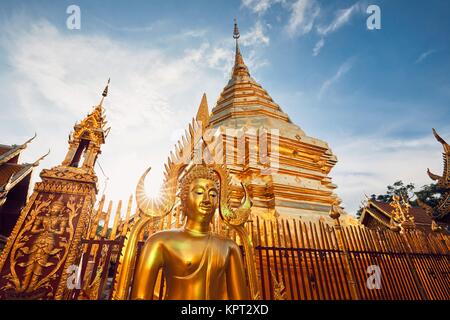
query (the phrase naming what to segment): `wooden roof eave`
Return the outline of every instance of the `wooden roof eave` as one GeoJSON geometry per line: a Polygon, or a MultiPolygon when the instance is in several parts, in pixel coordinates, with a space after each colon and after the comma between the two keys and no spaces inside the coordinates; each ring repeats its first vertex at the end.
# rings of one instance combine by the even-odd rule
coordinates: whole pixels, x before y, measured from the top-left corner
{"type": "Polygon", "coordinates": [[[2,165],[6,163],[13,158],[20,154],[21,150],[23,149],[21,145],[16,145],[10,150],[1,155],[0,156],[0,165],[2,165]]]}
{"type": "Polygon", "coordinates": [[[28,144],[36,138],[37,134],[35,133],[33,137],[29,139],[22,144],[20,145],[13,145],[11,149],[0,156],[0,165],[1,165],[7,162],[16,156],[20,154],[20,152],[26,148],[28,144]]]}
{"type": "Polygon", "coordinates": [[[382,209],[381,207],[377,205],[373,202],[369,200],[369,204],[373,205],[375,207],[387,217],[390,219],[391,219],[391,214],[382,209]]]}
{"type": "Polygon", "coordinates": [[[370,214],[369,215],[388,228],[390,228],[390,225],[381,219],[375,214],[368,209],[366,209],[368,208],[364,209],[363,213],[367,212],[366,211],[370,214]]]}
{"type": "Polygon", "coordinates": [[[362,212],[360,218],[359,218],[361,222],[361,224],[365,224],[363,223],[366,217],[366,213],[367,209],[368,208],[364,207],[362,212]]]}
{"type": "Polygon", "coordinates": [[[6,191],[7,192],[13,188],[25,178],[33,169],[33,164],[23,164],[24,167],[19,171],[13,175],[14,179],[10,182],[2,186],[0,186],[0,190],[4,192],[6,191]]]}

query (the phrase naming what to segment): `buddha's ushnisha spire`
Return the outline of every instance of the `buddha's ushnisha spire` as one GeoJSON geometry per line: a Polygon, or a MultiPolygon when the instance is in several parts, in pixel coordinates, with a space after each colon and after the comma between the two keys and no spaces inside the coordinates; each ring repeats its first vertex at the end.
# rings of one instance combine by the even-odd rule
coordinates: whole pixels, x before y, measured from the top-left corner
{"type": "Polygon", "coordinates": [[[110,82],[110,78],[109,78],[106,86],[102,94],[102,96],[99,106],[102,106],[105,96],[106,98],[108,94],[108,92],[110,82]]]}
{"type": "Polygon", "coordinates": [[[233,37],[236,41],[235,61],[232,74],[232,78],[234,79],[239,76],[245,76],[249,77],[250,75],[247,67],[244,62],[243,58],[240,51],[238,40],[240,37],[240,35],[236,19],[234,19],[234,28],[233,37]]]}

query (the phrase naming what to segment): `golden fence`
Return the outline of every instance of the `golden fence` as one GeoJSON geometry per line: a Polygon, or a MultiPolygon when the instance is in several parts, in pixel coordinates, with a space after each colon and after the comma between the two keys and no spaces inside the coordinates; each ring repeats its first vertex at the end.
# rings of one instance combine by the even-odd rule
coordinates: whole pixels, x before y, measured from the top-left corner
{"type": "MultiPolygon", "coordinates": [[[[334,226],[323,222],[303,222],[299,219],[278,220],[270,221],[257,218],[247,223],[247,229],[253,245],[261,299],[314,300],[412,300],[450,300],[450,236],[439,233],[426,234],[418,230],[411,230],[404,233],[398,233],[385,229],[372,230],[362,226],[341,226],[337,219],[334,226]]],[[[179,216],[175,214],[175,218],[168,216],[162,221],[154,221],[149,227],[147,235],[157,231],[181,226],[182,222],[179,216]]],[[[100,246],[90,258],[95,266],[101,260],[97,255],[102,254],[113,260],[116,255],[101,249],[99,240],[89,245],[90,240],[84,240],[86,250],[100,246]]],[[[214,230],[222,233],[240,243],[234,231],[226,228],[218,218],[213,225],[214,230]]],[[[122,241],[110,239],[101,243],[120,253],[122,241]]],[[[155,297],[161,300],[165,292],[163,276],[160,275],[159,285],[156,286],[155,297]]],[[[102,293],[102,284],[97,298],[110,298],[110,294],[102,293]]],[[[115,261],[103,261],[107,265],[114,265],[115,261]]],[[[90,274],[90,281],[95,280],[95,274],[90,274]]],[[[140,241],[139,247],[144,243],[140,241]]]]}
{"type": "Polygon", "coordinates": [[[280,298],[306,300],[387,299],[450,299],[450,238],[441,234],[425,234],[416,230],[401,234],[386,230],[373,230],[360,226],[331,226],[323,222],[307,223],[296,220],[262,221],[257,217],[255,226],[250,226],[252,240],[254,244],[262,298],[267,299],[280,298]],[[380,280],[378,288],[371,284],[377,271],[380,280]]]}

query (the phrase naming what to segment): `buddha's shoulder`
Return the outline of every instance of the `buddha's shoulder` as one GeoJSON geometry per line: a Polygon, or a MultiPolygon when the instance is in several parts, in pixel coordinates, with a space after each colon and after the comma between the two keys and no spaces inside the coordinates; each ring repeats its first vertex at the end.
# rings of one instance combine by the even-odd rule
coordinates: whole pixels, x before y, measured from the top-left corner
{"type": "Polygon", "coordinates": [[[231,248],[237,248],[238,246],[236,243],[236,242],[229,238],[222,235],[216,233],[212,233],[211,235],[213,239],[217,241],[218,242],[220,242],[231,248]]]}
{"type": "Polygon", "coordinates": [[[156,232],[150,236],[147,240],[147,242],[164,242],[176,239],[182,236],[182,231],[178,229],[172,229],[170,230],[165,230],[156,232]]]}
{"type": "MultiPolygon", "coordinates": [[[[168,244],[172,242],[181,240],[186,241],[186,232],[182,229],[171,229],[157,232],[153,234],[147,239],[147,243],[152,244],[168,244]]],[[[236,242],[229,238],[219,234],[215,233],[211,233],[211,239],[216,243],[220,243],[220,244],[230,248],[238,248],[236,242]]]]}

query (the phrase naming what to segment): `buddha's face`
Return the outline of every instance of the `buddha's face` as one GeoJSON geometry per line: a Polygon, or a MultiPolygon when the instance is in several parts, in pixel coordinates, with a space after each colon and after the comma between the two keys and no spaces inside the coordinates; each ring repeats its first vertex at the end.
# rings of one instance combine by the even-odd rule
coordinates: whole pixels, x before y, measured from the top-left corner
{"type": "Polygon", "coordinates": [[[218,191],[216,188],[214,181],[207,179],[199,178],[192,181],[189,187],[189,191],[187,199],[186,208],[186,212],[187,218],[198,222],[205,223],[209,224],[218,205],[218,191]]]}

